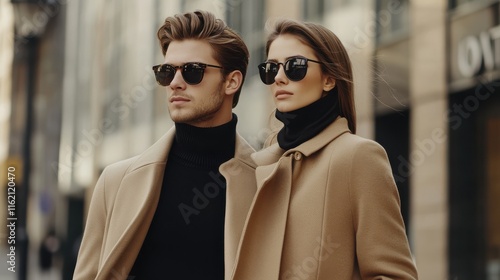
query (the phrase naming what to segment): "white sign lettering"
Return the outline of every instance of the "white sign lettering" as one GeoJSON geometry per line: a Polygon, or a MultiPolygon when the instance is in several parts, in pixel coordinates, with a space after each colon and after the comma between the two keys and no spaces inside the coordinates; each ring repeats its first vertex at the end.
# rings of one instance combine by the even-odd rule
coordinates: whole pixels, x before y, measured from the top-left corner
{"type": "Polygon", "coordinates": [[[465,77],[472,77],[478,74],[484,65],[484,70],[489,71],[493,70],[496,68],[500,68],[500,24],[486,31],[481,32],[478,36],[471,35],[466,37],[459,42],[458,49],[458,67],[461,74],[465,77]]]}

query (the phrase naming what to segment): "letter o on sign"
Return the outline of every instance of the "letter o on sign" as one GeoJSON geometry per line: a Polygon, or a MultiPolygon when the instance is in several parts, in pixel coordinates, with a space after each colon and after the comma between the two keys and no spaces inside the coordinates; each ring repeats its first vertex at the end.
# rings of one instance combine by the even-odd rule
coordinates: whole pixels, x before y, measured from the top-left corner
{"type": "Polygon", "coordinates": [[[476,37],[472,36],[468,36],[459,43],[458,50],[458,67],[461,74],[465,77],[472,77],[479,72],[481,68],[482,58],[482,53],[480,43],[476,37]]]}

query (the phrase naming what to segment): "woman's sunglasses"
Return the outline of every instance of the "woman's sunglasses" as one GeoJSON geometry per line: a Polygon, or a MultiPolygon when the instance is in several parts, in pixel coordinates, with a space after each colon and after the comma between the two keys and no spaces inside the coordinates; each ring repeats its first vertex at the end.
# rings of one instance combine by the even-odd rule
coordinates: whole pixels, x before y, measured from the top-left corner
{"type": "Polygon", "coordinates": [[[299,81],[303,79],[307,73],[308,61],[322,64],[321,62],[303,57],[299,56],[290,58],[283,63],[277,62],[269,61],[262,63],[258,66],[260,77],[263,83],[267,85],[270,85],[275,82],[275,78],[279,70],[279,65],[283,65],[284,71],[286,76],[292,81],[299,81]]]}
{"type": "Polygon", "coordinates": [[[173,79],[176,73],[177,69],[181,69],[181,73],[184,80],[187,84],[194,85],[198,84],[202,81],[206,67],[223,68],[220,66],[207,64],[203,63],[195,62],[190,62],[183,65],[178,66],[174,66],[169,64],[156,65],[152,67],[157,81],[159,85],[165,86],[169,86],[173,79]]]}

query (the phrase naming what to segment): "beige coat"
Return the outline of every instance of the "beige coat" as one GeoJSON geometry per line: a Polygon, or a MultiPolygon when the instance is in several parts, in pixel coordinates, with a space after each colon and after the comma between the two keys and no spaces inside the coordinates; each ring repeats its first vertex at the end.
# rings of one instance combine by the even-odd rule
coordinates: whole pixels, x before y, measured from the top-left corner
{"type": "Polygon", "coordinates": [[[346,119],[339,118],[315,137],[295,148],[285,152],[276,144],[252,155],[258,166],[253,177],[247,172],[234,172],[236,166],[246,166],[240,159],[233,159],[221,166],[221,173],[228,179],[228,188],[234,184],[248,184],[248,188],[237,187],[248,192],[256,182],[257,189],[254,200],[249,204],[247,199],[241,198],[240,210],[228,214],[228,218],[236,223],[230,239],[241,237],[240,243],[226,238],[226,279],[243,280],[288,280],[311,279],[321,280],[366,279],[417,279],[417,273],[411,256],[400,209],[399,197],[385,150],[375,142],[349,133],[346,119]],[[244,220],[243,232],[238,232],[244,220]],[[242,216],[249,210],[246,220],[242,216]],[[240,215],[238,219],[232,215],[240,215]]]}
{"type": "MultiPolygon", "coordinates": [[[[175,130],[171,129],[160,140],[139,156],[113,164],[105,168],[96,185],[90,206],[85,231],[79,253],[73,279],[88,280],[92,279],[113,280],[126,279],[134,263],[146,235],[156,209],[162,184],[166,160],[175,135],[175,130]]],[[[243,209],[247,209],[255,191],[255,180],[249,182],[251,188],[243,189],[244,185],[227,186],[226,221],[226,232],[225,241],[229,248],[236,248],[243,225],[242,221],[247,214],[243,209]]],[[[250,154],[255,151],[238,134],[236,142],[235,158],[239,159],[237,166],[228,165],[226,170],[228,174],[239,174],[245,177],[253,177],[255,167],[250,158],[250,154]]],[[[231,256],[235,257],[232,251],[231,256]]]]}

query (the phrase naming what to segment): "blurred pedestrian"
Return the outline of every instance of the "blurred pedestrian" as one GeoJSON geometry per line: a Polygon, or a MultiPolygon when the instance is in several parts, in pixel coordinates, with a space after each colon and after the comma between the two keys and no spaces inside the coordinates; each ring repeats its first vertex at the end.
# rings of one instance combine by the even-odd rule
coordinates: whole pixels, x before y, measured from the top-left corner
{"type": "MultiPolygon", "coordinates": [[[[157,32],[165,62],[153,67],[157,82],[166,88],[169,113],[175,124],[161,139],[140,155],[108,166],[99,178],[91,202],[85,230],[73,279],[224,279],[224,258],[234,257],[234,250],[228,252],[228,248],[236,248],[243,224],[238,220],[231,220],[241,217],[238,185],[226,187],[226,180],[218,171],[220,164],[234,157],[250,162],[249,154],[254,151],[236,132],[237,116],[231,112],[237,104],[247,68],[249,54],[246,46],[239,35],[229,28],[223,21],[206,11],[197,11],[168,17],[157,32]]],[[[233,170],[235,175],[252,171],[238,168],[233,170]]]]}
{"type": "MultiPolygon", "coordinates": [[[[41,271],[48,271],[52,267],[55,254],[59,251],[60,245],[60,240],[56,235],[54,229],[51,229],[46,235],[43,239],[39,247],[38,254],[39,264],[41,271]]],[[[76,255],[75,258],[76,260],[76,255]]]]}
{"type": "Polygon", "coordinates": [[[333,32],[321,25],[290,20],[279,20],[269,35],[266,46],[267,60],[258,66],[261,79],[269,88],[276,106],[275,116],[284,126],[269,138],[266,149],[251,155],[258,166],[255,171],[257,190],[242,234],[234,271],[230,279],[244,280],[265,279],[417,279],[417,272],[410,251],[400,210],[400,200],[385,150],[375,142],[355,135],[356,126],[351,63],[345,48],[333,32]]]}

